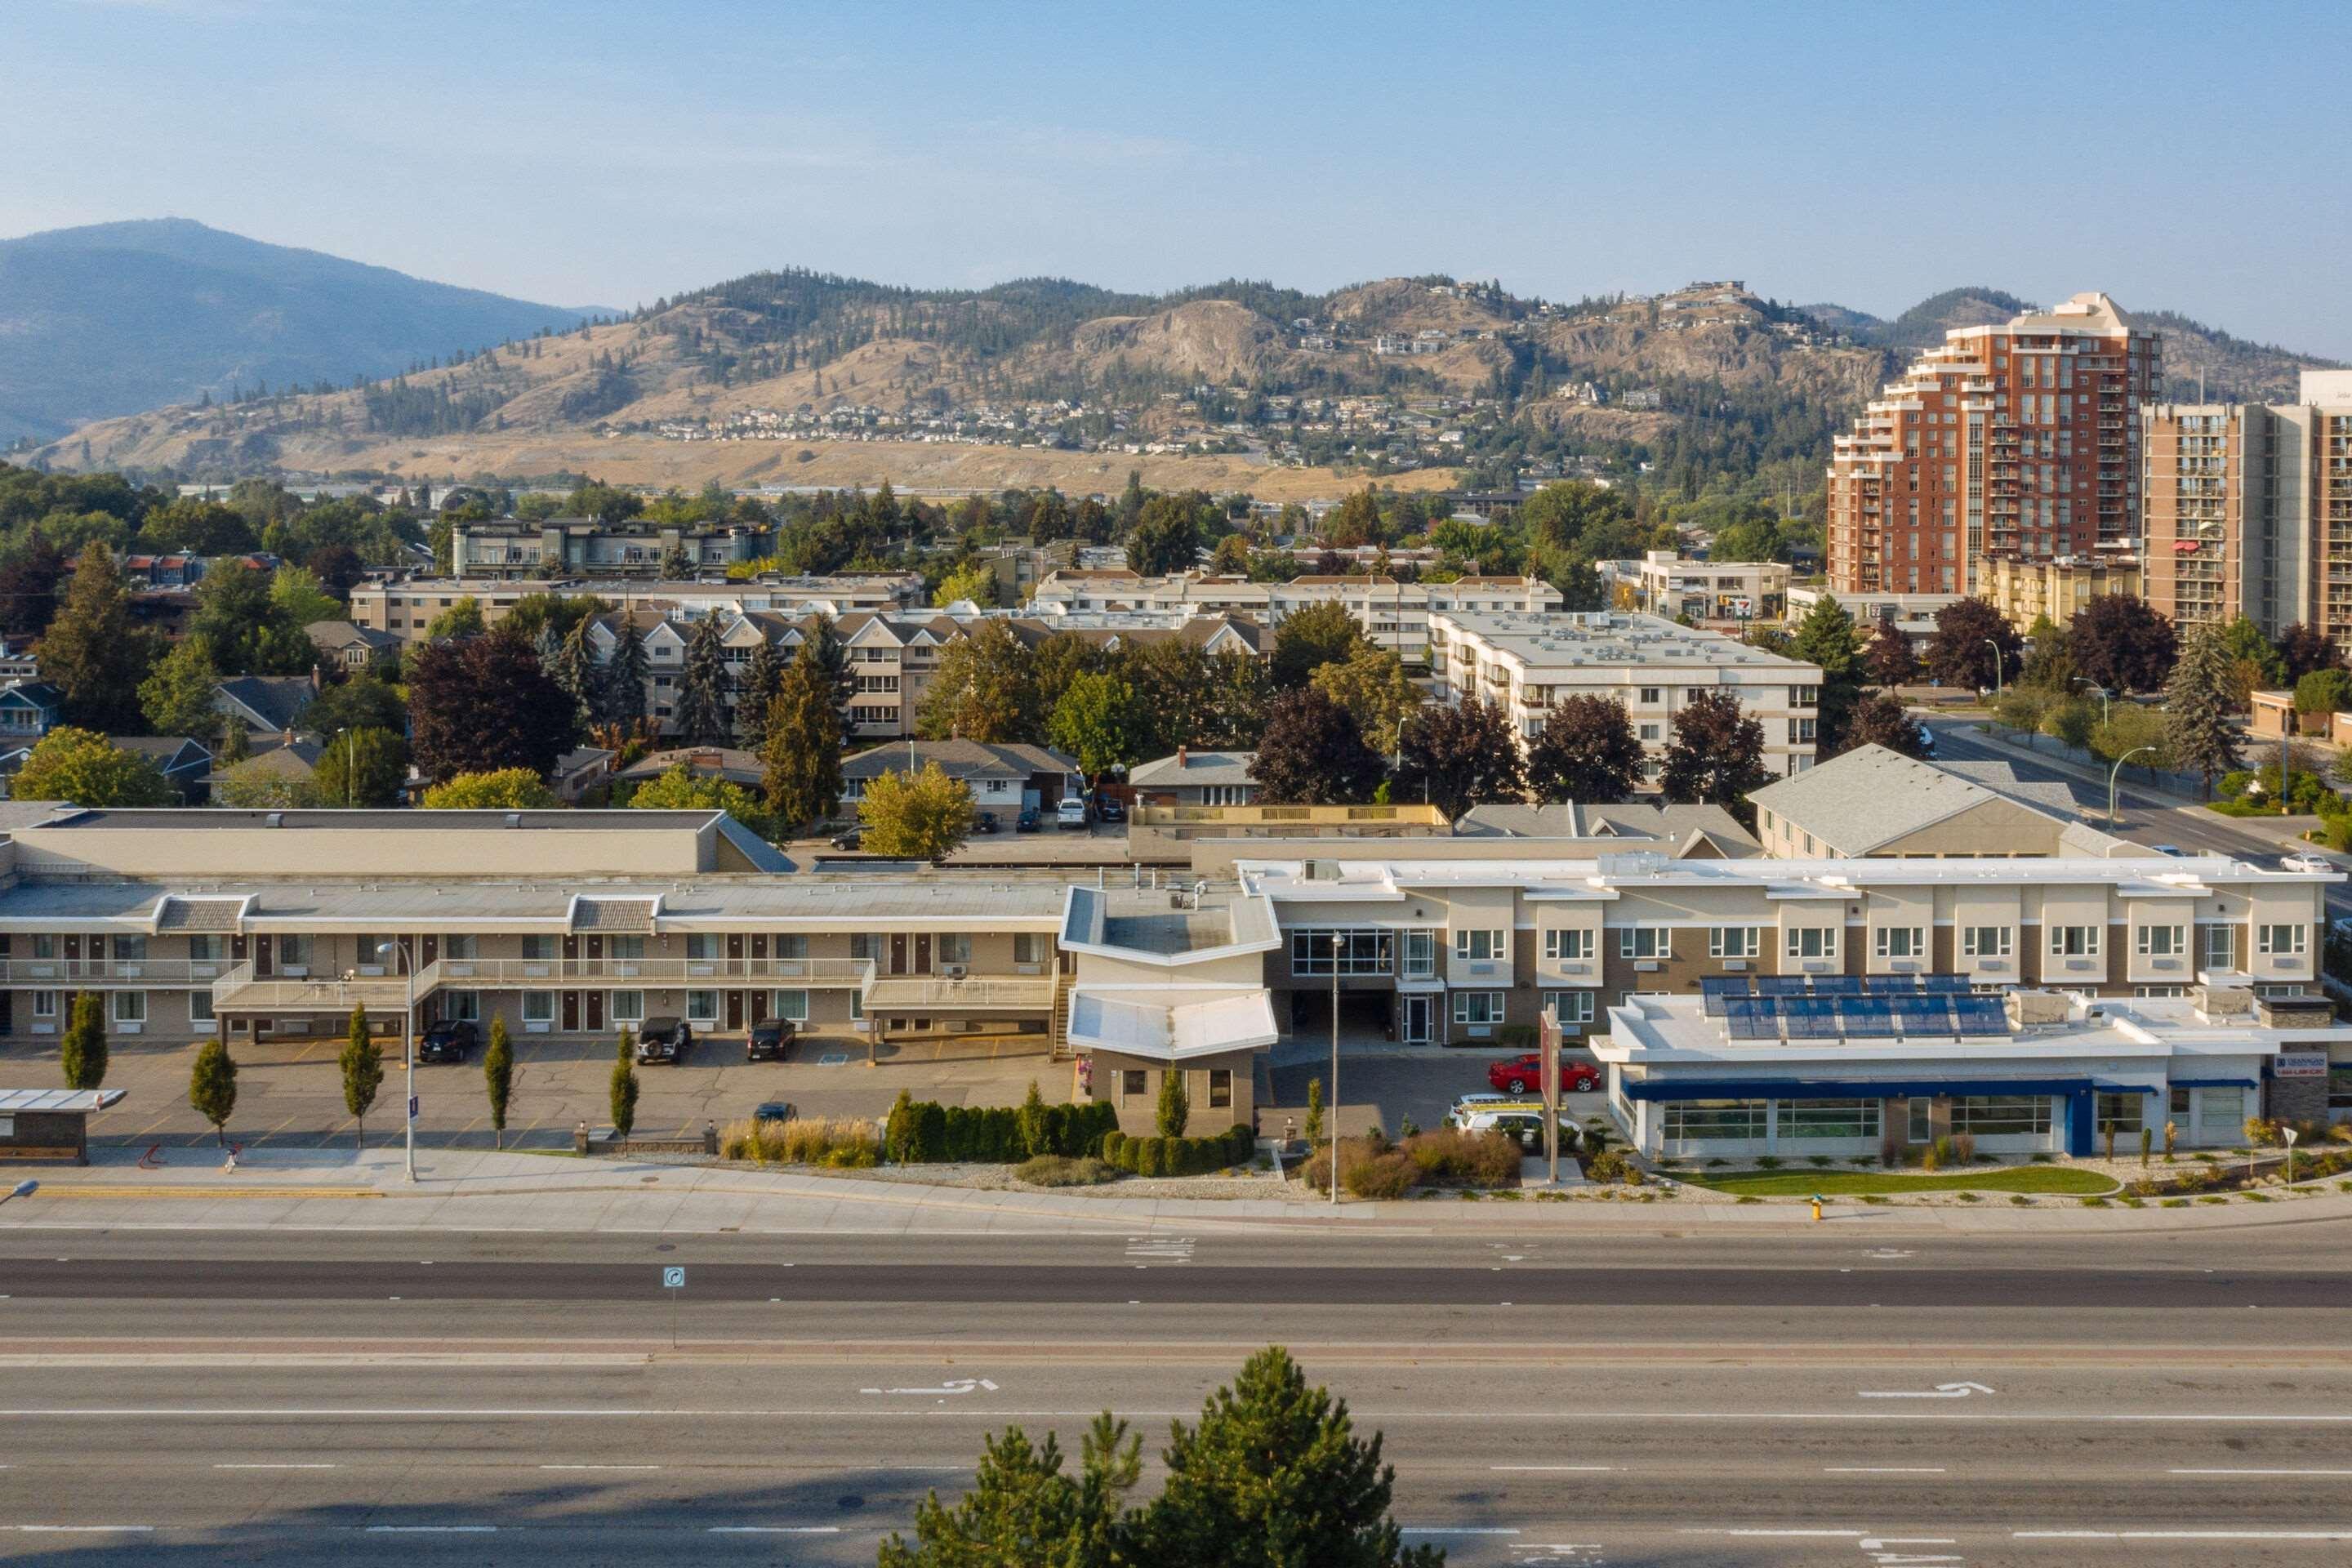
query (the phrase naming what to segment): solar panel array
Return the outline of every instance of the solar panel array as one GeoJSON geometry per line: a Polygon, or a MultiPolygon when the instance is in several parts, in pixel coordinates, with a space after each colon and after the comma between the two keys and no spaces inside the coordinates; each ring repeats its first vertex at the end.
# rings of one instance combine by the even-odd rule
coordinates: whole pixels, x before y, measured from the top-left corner
{"type": "Polygon", "coordinates": [[[1969,994],[1967,976],[1927,976],[1820,977],[1807,992],[1803,976],[1758,976],[1752,994],[1747,976],[1709,977],[1701,981],[1706,1016],[1725,1018],[1727,1037],[1738,1040],[1801,1040],[1893,1038],[1897,1037],[2006,1035],[2011,1031],[2000,997],[1969,994]]]}

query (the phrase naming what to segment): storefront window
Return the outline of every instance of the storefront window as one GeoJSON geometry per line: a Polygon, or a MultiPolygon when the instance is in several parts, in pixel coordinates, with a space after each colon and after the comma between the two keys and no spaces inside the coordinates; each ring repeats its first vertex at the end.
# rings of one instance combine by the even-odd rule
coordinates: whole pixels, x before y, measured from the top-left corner
{"type": "Polygon", "coordinates": [[[1785,1139],[1853,1139],[1877,1138],[1881,1126],[1881,1102],[1875,1100],[1789,1100],[1779,1103],[1779,1134],[1785,1139]]]}
{"type": "Polygon", "coordinates": [[[1669,1142],[1705,1139],[1762,1140],[1766,1135],[1768,1100],[1695,1100],[1667,1102],[1664,1108],[1664,1136],[1669,1142]]]}

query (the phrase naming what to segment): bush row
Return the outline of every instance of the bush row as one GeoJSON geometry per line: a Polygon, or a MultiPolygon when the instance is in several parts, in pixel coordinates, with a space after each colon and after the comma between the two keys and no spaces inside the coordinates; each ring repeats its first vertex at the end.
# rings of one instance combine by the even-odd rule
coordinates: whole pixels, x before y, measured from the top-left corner
{"type": "Polygon", "coordinates": [[[730,1123],[722,1133],[721,1151],[726,1158],[768,1163],[797,1163],[845,1168],[869,1168],[878,1162],[877,1130],[873,1121],[850,1118],[813,1118],[781,1121],[746,1121],[730,1123]]]}
{"type": "Polygon", "coordinates": [[[884,1131],[883,1147],[893,1163],[1017,1163],[1045,1154],[1075,1158],[1095,1154],[1106,1133],[1117,1128],[1117,1109],[1108,1102],[1042,1104],[1033,1088],[1030,1100],[1020,1107],[967,1107],[913,1101],[904,1090],[890,1110],[884,1131]]]}
{"type": "Polygon", "coordinates": [[[1115,1129],[1103,1135],[1100,1144],[1102,1160],[1141,1176],[1180,1176],[1202,1174],[1249,1162],[1255,1150],[1255,1135],[1248,1125],[1237,1123],[1224,1135],[1213,1137],[1160,1137],[1131,1138],[1115,1129]]]}

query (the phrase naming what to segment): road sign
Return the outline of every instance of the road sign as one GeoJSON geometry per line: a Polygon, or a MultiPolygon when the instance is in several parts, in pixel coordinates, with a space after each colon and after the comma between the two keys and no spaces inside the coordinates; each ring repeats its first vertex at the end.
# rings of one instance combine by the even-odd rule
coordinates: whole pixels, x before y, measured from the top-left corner
{"type": "Polygon", "coordinates": [[[682,1267],[665,1267],[662,1271],[662,1281],[664,1289],[683,1289],[686,1283],[686,1269],[682,1267]]]}
{"type": "Polygon", "coordinates": [[[421,1103],[421,1098],[413,1095],[408,1098],[407,1104],[407,1120],[414,1121],[417,1119],[421,1103]]]}

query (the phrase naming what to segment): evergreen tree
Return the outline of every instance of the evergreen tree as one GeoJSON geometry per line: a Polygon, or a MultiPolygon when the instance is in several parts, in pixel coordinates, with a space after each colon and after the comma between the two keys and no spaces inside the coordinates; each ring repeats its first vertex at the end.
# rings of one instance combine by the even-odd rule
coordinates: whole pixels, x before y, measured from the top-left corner
{"type": "Polygon", "coordinates": [[[823,671],[809,656],[806,645],[786,670],[766,716],[761,757],[766,804],[782,835],[832,816],[842,795],[841,752],[842,733],[839,714],[831,703],[823,671]]]}
{"type": "Polygon", "coordinates": [[[609,1084],[609,1107],[615,1137],[625,1140],[633,1130],[640,1087],[635,1069],[635,1037],[632,1030],[625,1025],[619,1032],[617,1052],[609,1084]]]}
{"type": "Polygon", "coordinates": [[[658,562],[657,575],[664,581],[677,582],[690,579],[693,574],[693,568],[682,545],[674,542],[665,546],[658,562]]]}
{"type": "Polygon", "coordinates": [[[503,1013],[494,1015],[483,1064],[491,1121],[494,1131],[494,1148],[502,1148],[502,1135],[507,1121],[514,1079],[514,1061],[510,1039],[503,1013]]]}
{"type": "Polygon", "coordinates": [[[225,1126],[234,1112],[237,1096],[236,1067],[224,1041],[215,1037],[201,1044],[192,1065],[189,1099],[191,1104],[207,1122],[215,1128],[216,1142],[226,1147],[225,1126]]]}
{"type": "Polygon", "coordinates": [[[1823,593],[1801,622],[1792,637],[1788,656],[1821,667],[1822,676],[1816,727],[1816,748],[1822,755],[1834,754],[1863,687],[1863,663],[1854,620],[1832,595],[1823,593]]]}
{"type": "Polygon", "coordinates": [[[544,665],[547,673],[572,700],[576,719],[583,730],[600,720],[600,670],[592,633],[595,616],[581,616],[563,637],[553,661],[544,665]]]}
{"type": "Polygon", "coordinates": [[[76,993],[69,1003],[68,1027],[60,1040],[60,1065],[67,1088],[79,1091],[101,1088],[110,1066],[103,1000],[98,994],[85,991],[76,993]]]}
{"type": "Polygon", "coordinates": [[[130,620],[129,592],[106,543],[94,540],[79,557],[63,605],[50,623],[39,647],[42,677],[61,692],[67,721],[105,733],[135,733],[140,725],[139,689],[152,658],[152,639],[130,620]]]}
{"type": "Polygon", "coordinates": [[[1530,791],[1539,803],[1612,804],[1626,800],[1641,785],[1645,752],[1623,703],[1613,699],[1580,693],[1560,700],[1548,711],[1542,727],[1529,745],[1526,770],[1530,791]]]}
{"type": "Polygon", "coordinates": [[[347,1039],[339,1058],[343,1095],[348,1111],[354,1117],[358,1145],[364,1149],[364,1117],[376,1100],[385,1075],[382,1052],[371,1031],[364,1005],[356,1004],[350,1016],[347,1039]]]}
{"type": "Polygon", "coordinates": [[[984,1439],[982,1455],[971,1486],[950,1508],[933,1490],[918,1508],[912,1545],[895,1533],[881,1543],[878,1568],[1006,1568],[1013,1564],[1056,1568],[1112,1568],[1137,1561],[1119,1552],[1120,1503],[1140,1477],[1140,1443],[1106,1412],[1094,1422],[1083,1441],[1078,1476],[1062,1475],[1063,1456],[1053,1435],[1034,1447],[1017,1426],[984,1439]]]}
{"type": "Polygon", "coordinates": [[[1171,1062],[1162,1072],[1160,1088],[1155,1109],[1155,1126],[1160,1137],[1176,1138],[1184,1136],[1190,1115],[1190,1105],[1184,1070],[1180,1063],[1171,1062]]]}
{"type": "Polygon", "coordinates": [[[727,721],[728,675],[722,629],[718,615],[709,613],[696,623],[687,640],[680,696],[673,713],[681,739],[690,746],[720,746],[730,738],[727,721]]]}
{"type": "Polygon", "coordinates": [[[600,682],[599,711],[604,722],[634,729],[646,715],[646,682],[650,671],[644,635],[631,611],[620,615],[616,646],[605,666],[600,682]]]}
{"type": "Polygon", "coordinates": [[[837,713],[845,718],[856,686],[846,647],[839,636],[833,617],[821,612],[814,616],[804,628],[799,657],[808,658],[823,678],[837,713]]]}
{"type": "Polygon", "coordinates": [[[2175,767],[2196,771],[2202,775],[2205,796],[2210,799],[2216,776],[2239,766],[2236,731],[2231,721],[2230,686],[2234,660],[2222,629],[2209,626],[2195,628],[2173,669],[2167,689],[2165,736],[2175,767]]]}
{"type": "Polygon", "coordinates": [[[784,668],[773,645],[763,634],[746,659],[738,687],[735,714],[739,747],[759,754],[764,750],[769,709],[782,689],[784,668]]]}

